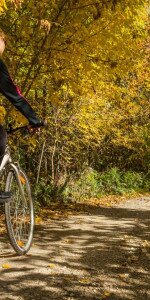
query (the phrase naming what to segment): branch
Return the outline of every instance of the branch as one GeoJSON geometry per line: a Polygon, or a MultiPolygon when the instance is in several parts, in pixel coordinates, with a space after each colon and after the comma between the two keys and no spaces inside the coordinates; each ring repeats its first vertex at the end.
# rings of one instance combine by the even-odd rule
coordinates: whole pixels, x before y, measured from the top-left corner
{"type": "Polygon", "coordinates": [[[45,139],[43,144],[40,158],[40,161],[38,166],[38,170],[36,183],[38,184],[39,180],[39,178],[41,167],[43,157],[45,145],[46,143],[46,139],[45,139]]]}
{"type": "MultiPolygon", "coordinates": [[[[47,36],[45,37],[41,46],[38,50],[35,57],[33,59],[30,67],[27,73],[26,78],[24,81],[23,86],[25,87],[26,84],[30,74],[35,64],[39,59],[40,53],[43,48],[44,47],[46,42],[49,35],[45,35],[47,36]]],[[[55,24],[57,21],[64,7],[68,0],[64,0],[55,18],[52,22],[51,31],[52,29],[55,25],[55,24]]],[[[28,87],[27,92],[26,90],[25,97],[26,97],[34,81],[37,77],[40,70],[42,66],[43,65],[41,65],[37,68],[36,73],[33,79],[28,87]]],[[[56,36],[57,31],[53,36],[51,40],[50,45],[50,47],[53,41],[56,36]]],[[[51,52],[50,51],[49,57],[51,56],[51,52]]],[[[59,30],[58,28],[57,32],[59,30]]]]}

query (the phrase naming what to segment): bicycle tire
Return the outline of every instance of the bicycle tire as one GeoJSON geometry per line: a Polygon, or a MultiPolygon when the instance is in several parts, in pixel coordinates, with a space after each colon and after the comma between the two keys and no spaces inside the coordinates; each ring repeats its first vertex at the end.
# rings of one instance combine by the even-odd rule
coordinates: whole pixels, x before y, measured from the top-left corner
{"type": "Polygon", "coordinates": [[[25,255],[29,250],[32,244],[33,237],[34,223],[34,214],[33,203],[31,194],[30,185],[28,179],[26,175],[23,171],[19,169],[19,177],[15,170],[10,170],[7,176],[6,182],[6,186],[5,191],[12,191],[13,199],[9,203],[5,203],[5,213],[6,225],[9,238],[11,244],[15,251],[19,255],[25,255]],[[26,205],[21,193],[19,183],[19,179],[21,183],[26,201],[26,205]]]}

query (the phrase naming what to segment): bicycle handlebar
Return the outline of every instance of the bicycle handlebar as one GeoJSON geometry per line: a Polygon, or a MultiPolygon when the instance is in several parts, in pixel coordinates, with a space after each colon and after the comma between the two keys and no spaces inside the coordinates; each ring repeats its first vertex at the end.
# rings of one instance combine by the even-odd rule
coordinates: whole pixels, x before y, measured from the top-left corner
{"type": "Polygon", "coordinates": [[[15,132],[19,130],[26,129],[27,132],[30,133],[30,127],[32,129],[33,128],[34,129],[39,128],[43,126],[46,127],[47,125],[46,121],[45,123],[44,121],[42,124],[41,122],[41,126],[36,126],[32,125],[34,126],[30,125],[26,125],[14,128],[13,129],[11,124],[9,124],[8,129],[6,129],[7,134],[9,134],[15,132]]]}
{"type": "Polygon", "coordinates": [[[6,129],[7,134],[9,134],[17,131],[23,129],[27,129],[28,132],[29,130],[27,125],[19,127],[14,128],[13,129],[11,125],[9,125],[9,129],[6,129]]]}

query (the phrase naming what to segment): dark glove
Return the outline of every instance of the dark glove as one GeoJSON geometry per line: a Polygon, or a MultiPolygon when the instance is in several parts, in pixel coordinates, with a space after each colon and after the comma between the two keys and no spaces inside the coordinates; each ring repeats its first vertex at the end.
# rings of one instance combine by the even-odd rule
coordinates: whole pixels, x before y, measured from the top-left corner
{"type": "Polygon", "coordinates": [[[40,122],[38,122],[35,124],[34,124],[30,122],[30,126],[33,128],[37,128],[41,127],[46,126],[46,122],[45,122],[41,120],[38,121],[40,122]]]}

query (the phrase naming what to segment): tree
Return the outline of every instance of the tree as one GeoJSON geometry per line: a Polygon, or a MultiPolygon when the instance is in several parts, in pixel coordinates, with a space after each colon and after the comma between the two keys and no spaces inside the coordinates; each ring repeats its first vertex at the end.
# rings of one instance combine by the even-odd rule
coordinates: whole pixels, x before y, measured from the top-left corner
{"type": "Polygon", "coordinates": [[[0,0],[0,14],[2,14],[6,9],[7,11],[7,3],[11,2],[12,3],[13,3],[15,8],[16,8],[21,5],[22,1],[23,0],[0,0]]]}
{"type": "MultiPolygon", "coordinates": [[[[105,161],[104,156],[108,149],[113,149],[116,154],[119,146],[127,150],[123,153],[125,162],[130,150],[138,160],[140,148],[140,159],[143,165],[146,165],[142,158],[148,157],[147,139],[149,122],[148,117],[148,101],[149,75],[147,46],[148,40],[148,1],[144,0],[109,1],[97,0],[96,2],[79,0],[67,0],[51,1],[47,0],[41,1],[35,0],[24,2],[19,10],[9,9],[0,21],[0,26],[8,33],[10,40],[8,44],[8,49],[5,59],[11,68],[13,75],[27,97],[31,99],[32,105],[37,109],[40,116],[48,118],[49,130],[46,135],[46,150],[45,166],[42,172],[49,174],[54,185],[58,185],[61,173],[67,175],[74,171],[80,171],[86,163],[91,163],[95,166],[98,159],[97,153],[104,153],[99,159],[105,161]],[[144,117],[141,123],[143,113],[144,117]]],[[[30,149],[34,147],[35,141],[30,139],[30,149]]]]}

